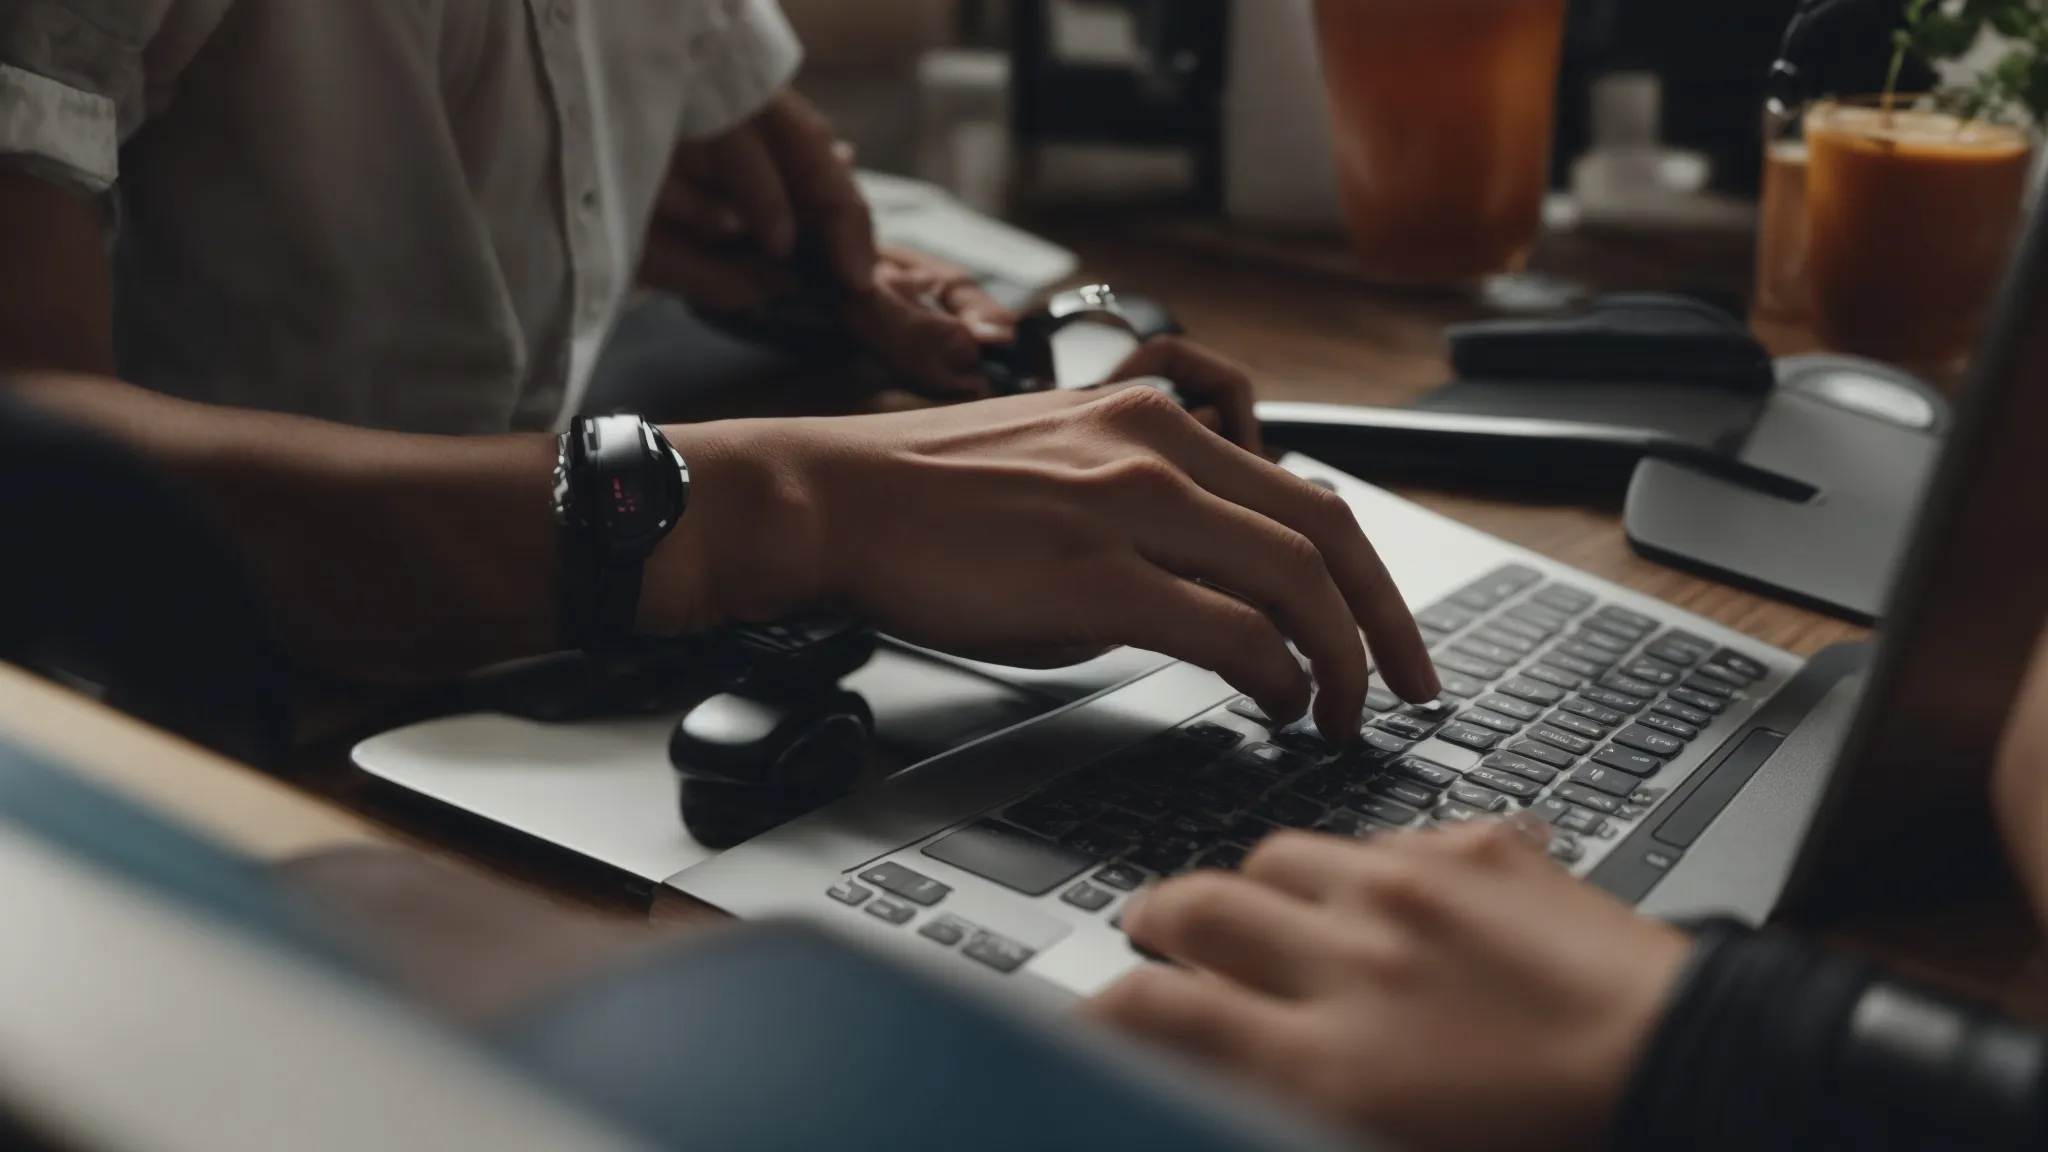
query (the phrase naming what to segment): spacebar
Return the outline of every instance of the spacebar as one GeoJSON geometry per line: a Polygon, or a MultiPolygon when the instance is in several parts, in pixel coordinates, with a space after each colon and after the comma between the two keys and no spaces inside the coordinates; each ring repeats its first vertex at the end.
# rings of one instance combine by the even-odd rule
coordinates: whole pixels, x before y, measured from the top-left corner
{"type": "Polygon", "coordinates": [[[982,821],[957,831],[922,849],[925,855],[1031,896],[1041,896],[1095,863],[1095,859],[992,821],[982,821]]]}

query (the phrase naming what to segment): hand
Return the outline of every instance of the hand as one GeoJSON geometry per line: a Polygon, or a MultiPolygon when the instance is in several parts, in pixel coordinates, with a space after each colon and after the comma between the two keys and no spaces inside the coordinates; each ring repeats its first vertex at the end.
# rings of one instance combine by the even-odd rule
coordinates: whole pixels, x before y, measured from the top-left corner
{"type": "Polygon", "coordinates": [[[1134,941],[1187,967],[1148,965],[1112,987],[1087,1007],[1093,1016],[1263,1087],[1340,1123],[1421,1150],[1597,1148],[1689,945],[1677,930],[1644,918],[1549,863],[1537,842],[1510,824],[1493,822],[1385,837],[1368,843],[1296,832],[1280,832],[1259,844],[1238,874],[1206,870],[1160,884],[1124,912],[1124,927],[1134,941]]]}
{"type": "Polygon", "coordinates": [[[840,323],[898,383],[917,394],[951,400],[984,398],[991,393],[980,360],[981,345],[1006,343],[1014,338],[1016,317],[987,295],[965,269],[934,257],[883,244],[874,275],[875,293],[840,298],[836,310],[840,323]]]}
{"type": "Polygon", "coordinates": [[[2030,896],[2039,922],[2048,925],[2048,632],[2043,632],[2037,642],[2029,667],[2010,712],[1995,763],[1991,787],[1992,804],[2014,872],[2030,896]]]}
{"type": "Polygon", "coordinates": [[[677,293],[692,304],[715,312],[754,313],[798,288],[797,272],[790,266],[800,230],[814,232],[838,290],[856,297],[872,292],[877,262],[871,215],[854,179],[848,157],[821,114],[798,94],[785,89],[752,118],[708,141],[678,146],[656,204],[641,267],[642,281],[677,293]]]}
{"type": "Polygon", "coordinates": [[[827,419],[722,422],[666,429],[692,469],[692,506],[650,561],[641,608],[642,627],[673,634],[733,619],[760,621],[818,608],[851,614],[913,643],[965,654],[1052,663],[1074,653],[1124,644],[1152,649],[1213,669],[1275,716],[1299,717],[1309,705],[1310,682],[1284,641],[1292,639],[1312,664],[1319,728],[1340,743],[1356,739],[1369,670],[1361,627],[1389,687],[1411,700],[1433,699],[1441,687],[1416,626],[1385,568],[1341,499],[1211,434],[1170,399],[1148,387],[1041,393],[907,413],[827,419]]]}

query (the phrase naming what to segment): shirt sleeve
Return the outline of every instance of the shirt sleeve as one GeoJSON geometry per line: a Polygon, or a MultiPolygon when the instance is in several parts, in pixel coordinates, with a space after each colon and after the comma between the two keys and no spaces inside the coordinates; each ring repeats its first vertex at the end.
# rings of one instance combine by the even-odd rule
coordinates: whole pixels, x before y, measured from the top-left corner
{"type": "Polygon", "coordinates": [[[119,145],[146,119],[151,83],[148,64],[152,42],[178,0],[0,0],[0,166],[24,169],[85,194],[105,192],[117,179],[119,145]]]}
{"type": "Polygon", "coordinates": [[[801,46],[775,0],[715,0],[705,6],[704,19],[689,48],[691,79],[678,135],[686,141],[712,137],[753,115],[791,81],[802,59],[801,46]]]}

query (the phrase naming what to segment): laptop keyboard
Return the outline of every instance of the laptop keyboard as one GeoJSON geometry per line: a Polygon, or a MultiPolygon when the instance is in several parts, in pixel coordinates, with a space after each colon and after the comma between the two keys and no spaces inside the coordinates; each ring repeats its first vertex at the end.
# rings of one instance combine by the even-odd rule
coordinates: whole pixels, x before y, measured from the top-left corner
{"type": "MultiPolygon", "coordinates": [[[[1554,826],[1550,853],[1566,864],[1583,858],[1588,838],[1612,839],[1627,831],[1665,796],[1658,773],[1768,669],[1749,658],[1565,582],[1546,582],[1534,568],[1508,564],[1417,614],[1445,686],[1440,699],[1415,706],[1402,702],[1374,678],[1360,740],[1340,752],[1305,719],[1280,726],[1244,696],[1143,744],[1054,780],[924,847],[924,854],[1032,897],[1060,890],[1065,905],[1094,912],[1153,879],[1205,867],[1236,869],[1260,838],[1284,827],[1362,838],[1526,809],[1554,826]]],[[[898,897],[922,904],[924,894],[894,878],[862,875],[898,897]]]]}

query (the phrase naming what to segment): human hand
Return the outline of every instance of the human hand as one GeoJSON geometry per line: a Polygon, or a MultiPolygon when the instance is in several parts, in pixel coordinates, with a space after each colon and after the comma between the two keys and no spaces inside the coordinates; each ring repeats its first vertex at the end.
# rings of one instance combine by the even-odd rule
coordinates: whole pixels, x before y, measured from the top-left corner
{"type": "Polygon", "coordinates": [[[858,297],[872,292],[878,263],[871,215],[853,177],[850,161],[822,115],[800,95],[785,89],[753,117],[711,140],[677,146],[656,204],[639,271],[642,282],[674,292],[694,305],[716,313],[752,314],[800,288],[798,271],[792,264],[800,231],[816,235],[825,266],[840,293],[858,297]]]}
{"type": "Polygon", "coordinates": [[[1276,716],[1299,717],[1310,703],[1310,681],[1285,641],[1294,640],[1314,671],[1316,722],[1335,741],[1355,740],[1370,669],[1361,627],[1388,685],[1409,700],[1433,699],[1440,688],[1420,633],[1381,561],[1341,499],[1211,434],[1169,398],[1148,387],[1047,392],[913,412],[827,419],[721,422],[664,429],[692,468],[691,508],[650,560],[641,609],[642,627],[670,635],[736,619],[761,621],[815,609],[851,614],[909,642],[970,655],[1049,664],[1117,644],[1153,649],[1214,670],[1276,716]]]}
{"type": "Polygon", "coordinates": [[[1007,343],[1015,337],[1016,317],[986,294],[966,270],[947,261],[891,245],[881,245],[874,275],[874,293],[843,297],[836,302],[837,318],[850,335],[898,382],[916,394],[949,400],[980,399],[991,394],[981,363],[981,346],[1007,343]]]}
{"type": "Polygon", "coordinates": [[[1991,785],[1991,802],[2014,872],[2031,898],[2038,921],[2048,925],[2048,630],[2038,639],[2028,670],[2011,709],[1996,758],[1991,785]]]}
{"type": "Polygon", "coordinates": [[[1645,918],[1552,865],[1537,842],[1511,824],[1493,822],[1358,841],[1294,832],[1271,835],[1252,852],[1240,874],[1204,870],[1162,883],[1124,911],[1123,926],[1134,942],[1186,966],[1149,965],[1122,979],[1086,1007],[1101,1020],[1243,1079],[1349,1127],[1427,1152],[1596,1148],[1611,1119],[1690,943],[1678,930],[1645,918]]]}

